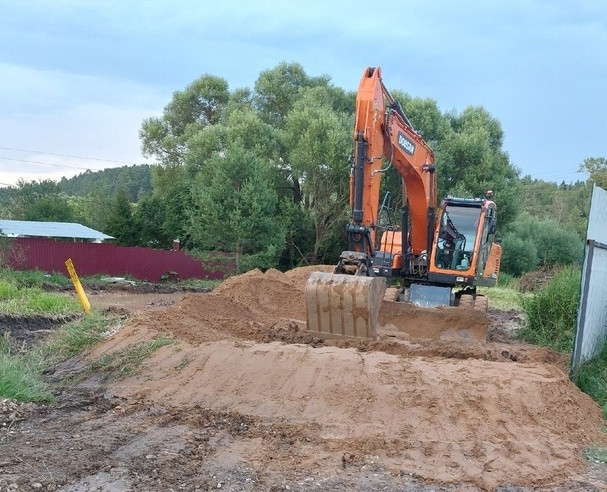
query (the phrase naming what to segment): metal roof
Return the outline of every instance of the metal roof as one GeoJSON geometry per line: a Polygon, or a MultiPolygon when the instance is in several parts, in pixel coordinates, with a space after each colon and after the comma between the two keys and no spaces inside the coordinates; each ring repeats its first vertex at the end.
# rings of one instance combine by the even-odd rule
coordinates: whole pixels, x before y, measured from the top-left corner
{"type": "Polygon", "coordinates": [[[0,220],[0,235],[11,237],[53,237],[87,239],[98,240],[113,239],[113,237],[93,229],[77,223],[57,222],[25,221],[13,220],[0,220]]]}

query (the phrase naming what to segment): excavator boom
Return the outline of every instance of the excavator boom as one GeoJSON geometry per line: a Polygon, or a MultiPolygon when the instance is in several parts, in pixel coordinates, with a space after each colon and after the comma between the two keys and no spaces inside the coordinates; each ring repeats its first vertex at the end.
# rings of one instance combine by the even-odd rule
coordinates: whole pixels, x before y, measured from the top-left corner
{"type": "Polygon", "coordinates": [[[374,231],[377,227],[381,178],[385,158],[402,176],[404,194],[407,198],[411,220],[410,240],[413,254],[418,254],[427,249],[432,236],[437,187],[433,151],[413,128],[398,103],[394,100],[385,87],[381,78],[381,68],[366,68],[360,82],[356,102],[356,116],[354,132],[355,147],[354,166],[351,183],[352,224],[348,228],[349,250],[372,255],[376,247],[374,231]]]}

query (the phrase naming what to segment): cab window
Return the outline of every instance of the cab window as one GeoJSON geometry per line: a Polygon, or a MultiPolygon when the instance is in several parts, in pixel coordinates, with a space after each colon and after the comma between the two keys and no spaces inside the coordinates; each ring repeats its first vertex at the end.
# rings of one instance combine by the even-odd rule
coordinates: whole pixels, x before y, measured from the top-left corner
{"type": "Polygon", "coordinates": [[[441,223],[435,258],[435,263],[438,268],[457,270],[467,270],[472,262],[476,237],[481,211],[481,207],[469,207],[453,205],[447,205],[444,210],[441,219],[441,223]]]}

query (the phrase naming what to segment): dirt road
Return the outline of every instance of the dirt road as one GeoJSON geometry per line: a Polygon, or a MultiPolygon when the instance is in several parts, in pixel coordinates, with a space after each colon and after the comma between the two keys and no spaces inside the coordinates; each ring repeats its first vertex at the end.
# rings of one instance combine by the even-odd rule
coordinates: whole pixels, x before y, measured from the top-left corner
{"type": "Polygon", "coordinates": [[[586,461],[581,452],[591,444],[604,445],[603,422],[598,406],[570,382],[556,353],[509,341],[507,315],[495,317],[489,342],[419,339],[393,333],[403,319],[390,319],[390,330],[374,342],[321,342],[305,333],[303,287],[310,269],[297,269],[288,273],[255,271],[228,280],[211,294],[191,294],[172,305],[146,304],[121,330],[81,358],[61,366],[52,377],[79,376],[82,381],[59,396],[58,405],[24,410],[23,420],[6,421],[0,432],[0,489],[85,491],[94,490],[381,490],[450,491],[607,490],[604,465],[586,461]],[[157,350],[130,374],[90,372],[91,362],[121,356],[160,336],[171,336],[174,342],[157,350]]]}

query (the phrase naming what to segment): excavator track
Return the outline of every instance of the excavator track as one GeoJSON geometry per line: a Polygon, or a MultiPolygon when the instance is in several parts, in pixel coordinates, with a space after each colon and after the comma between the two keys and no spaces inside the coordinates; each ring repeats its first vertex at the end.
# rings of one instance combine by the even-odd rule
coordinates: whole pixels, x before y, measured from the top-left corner
{"type": "Polygon", "coordinates": [[[472,310],[487,313],[488,309],[488,297],[481,295],[470,295],[466,294],[461,296],[458,303],[456,307],[462,310],[472,310]]]}

